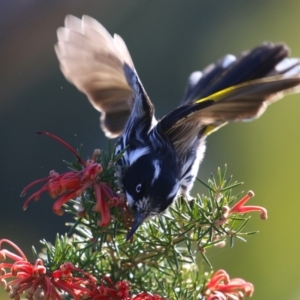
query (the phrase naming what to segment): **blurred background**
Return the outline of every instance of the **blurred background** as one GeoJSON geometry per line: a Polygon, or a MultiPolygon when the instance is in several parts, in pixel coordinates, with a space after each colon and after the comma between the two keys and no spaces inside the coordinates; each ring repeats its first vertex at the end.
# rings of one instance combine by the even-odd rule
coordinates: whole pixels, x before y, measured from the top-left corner
{"type": "MultiPolygon", "coordinates": [[[[58,135],[75,147],[83,144],[83,158],[90,157],[94,148],[107,148],[108,142],[99,128],[99,116],[82,94],[66,81],[60,71],[53,47],[56,41],[56,29],[62,25],[66,14],[82,15],[87,14],[97,19],[111,32],[120,34],[126,42],[145,88],[155,105],[157,117],[161,117],[177,106],[182,96],[188,75],[193,71],[202,68],[227,53],[237,53],[255,46],[263,41],[286,42],[292,50],[292,56],[300,57],[300,2],[296,0],[276,0],[244,1],[236,0],[142,1],[105,0],[99,1],[73,1],[2,0],[0,4],[0,78],[0,171],[1,208],[0,213],[0,238],[8,238],[16,243],[31,257],[31,245],[40,250],[39,240],[44,238],[53,242],[57,232],[64,233],[66,229],[64,225],[69,219],[67,215],[60,217],[52,213],[53,200],[45,194],[39,202],[30,204],[26,212],[21,211],[25,198],[19,198],[22,189],[33,180],[47,176],[51,169],[61,172],[66,170],[63,159],[73,161],[72,155],[58,143],[47,137],[35,135],[37,131],[45,130],[58,135]]],[[[245,183],[242,188],[246,192],[251,188],[257,196],[250,203],[268,208],[269,217],[268,221],[261,221],[258,214],[253,215],[247,229],[261,232],[250,237],[247,243],[237,241],[234,248],[227,247],[207,254],[216,269],[223,268],[233,277],[240,277],[255,284],[254,299],[300,299],[300,263],[299,220],[300,204],[299,197],[300,159],[299,154],[300,140],[300,94],[289,97],[270,107],[265,115],[254,123],[231,124],[209,137],[206,157],[200,169],[199,177],[204,180],[221,165],[228,164],[228,174],[245,183]]],[[[207,192],[203,186],[196,185],[193,193],[207,192]]],[[[8,299],[6,294],[0,295],[0,299],[8,299]]]]}

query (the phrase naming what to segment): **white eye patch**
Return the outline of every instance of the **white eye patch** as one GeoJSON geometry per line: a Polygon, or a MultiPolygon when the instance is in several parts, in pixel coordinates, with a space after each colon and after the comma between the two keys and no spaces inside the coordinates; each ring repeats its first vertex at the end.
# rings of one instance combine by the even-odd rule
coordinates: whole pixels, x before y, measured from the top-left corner
{"type": "Polygon", "coordinates": [[[142,185],[140,184],[139,183],[136,187],[136,191],[138,194],[141,190],[142,185]]]}

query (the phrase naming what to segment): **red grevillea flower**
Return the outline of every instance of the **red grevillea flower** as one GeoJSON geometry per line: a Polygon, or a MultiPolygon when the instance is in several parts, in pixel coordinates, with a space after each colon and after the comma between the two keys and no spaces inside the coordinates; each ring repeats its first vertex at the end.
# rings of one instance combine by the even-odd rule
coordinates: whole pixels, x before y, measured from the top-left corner
{"type": "Polygon", "coordinates": [[[30,263],[20,248],[10,241],[6,239],[2,239],[0,242],[0,261],[4,261],[7,257],[14,261],[13,263],[4,262],[0,263],[0,280],[1,284],[6,290],[10,294],[10,298],[18,300],[23,292],[27,291],[26,299],[33,299],[33,296],[39,287],[43,292],[46,299],[57,300],[61,299],[58,293],[51,283],[51,278],[46,273],[46,269],[42,261],[38,258],[34,264],[30,263]],[[2,248],[2,243],[7,243],[16,250],[17,254],[13,253],[10,251],[2,248]],[[7,280],[11,280],[8,283],[7,280]]]}
{"type": "Polygon", "coordinates": [[[254,288],[252,284],[243,280],[244,279],[236,278],[230,279],[228,275],[225,270],[218,270],[212,275],[210,279],[206,284],[204,290],[202,294],[205,300],[225,300],[238,299],[240,300],[246,297],[252,297],[254,290],[254,288]]]}
{"type": "Polygon", "coordinates": [[[69,295],[75,300],[87,299],[96,300],[165,300],[161,296],[144,292],[134,296],[130,296],[130,283],[124,279],[114,283],[110,277],[106,276],[102,277],[99,284],[98,280],[87,272],[74,266],[70,261],[63,264],[56,270],[52,272],[46,269],[42,260],[38,258],[34,263],[30,263],[20,248],[12,242],[4,238],[0,242],[0,261],[4,261],[8,258],[14,262],[0,262],[0,285],[5,288],[11,299],[20,300],[22,294],[26,292],[26,299],[61,300],[63,292],[69,295]],[[10,251],[1,247],[5,243],[15,249],[16,253],[10,251]]]}
{"type": "Polygon", "coordinates": [[[260,212],[260,216],[263,220],[267,219],[267,211],[264,207],[258,206],[244,206],[244,205],[250,198],[254,197],[254,193],[253,191],[249,191],[247,194],[230,209],[229,214],[236,213],[241,213],[239,214],[256,211],[260,212]]]}
{"type": "Polygon", "coordinates": [[[48,191],[51,197],[58,198],[53,205],[53,210],[56,214],[61,215],[63,214],[62,206],[70,200],[82,195],[85,190],[92,187],[94,191],[96,201],[94,209],[97,212],[101,213],[101,219],[98,223],[99,226],[105,226],[109,224],[111,219],[109,206],[119,206],[121,207],[126,206],[126,202],[122,196],[113,192],[111,188],[107,184],[97,181],[98,177],[103,171],[102,167],[96,160],[100,153],[98,149],[94,151],[92,158],[84,162],[73,148],[67,143],[56,136],[46,132],[40,132],[53,138],[61,143],[75,155],[78,161],[82,165],[82,170],[78,171],[69,171],[60,175],[56,171],[51,171],[48,177],[37,180],[25,187],[21,194],[21,197],[25,195],[29,188],[41,182],[47,182],[40,189],[29,197],[25,202],[23,208],[26,209],[31,200],[38,200],[43,192],[48,191]]]}
{"type": "Polygon", "coordinates": [[[0,285],[5,288],[11,299],[19,300],[22,294],[26,291],[26,299],[37,299],[58,300],[62,299],[61,293],[64,292],[68,294],[75,300],[85,299],[100,300],[127,300],[131,299],[129,296],[130,291],[128,282],[124,281],[118,281],[115,285],[110,278],[105,275],[98,286],[96,278],[83,270],[74,266],[71,262],[67,262],[61,265],[59,269],[52,272],[46,270],[43,261],[38,258],[34,264],[29,262],[24,254],[19,247],[12,242],[4,238],[0,242],[0,261],[4,261],[8,258],[12,260],[12,263],[4,262],[0,263],[0,285]],[[15,249],[17,254],[2,248],[2,243],[6,243],[15,249]]]}
{"type": "Polygon", "coordinates": [[[88,296],[89,296],[91,300],[124,300],[130,300],[130,283],[124,280],[118,281],[115,285],[109,276],[103,276],[99,285],[92,288],[88,296]]]}
{"type": "Polygon", "coordinates": [[[100,286],[98,286],[96,292],[92,291],[89,295],[92,300],[103,300],[101,299],[110,300],[165,300],[165,298],[155,294],[154,295],[150,293],[146,292],[139,293],[139,294],[134,296],[130,296],[130,283],[124,280],[118,281],[115,285],[110,278],[106,276],[103,276],[101,282],[100,286]]]}
{"type": "Polygon", "coordinates": [[[91,275],[83,270],[74,266],[71,262],[67,262],[60,266],[58,270],[51,272],[50,277],[51,275],[51,281],[54,287],[62,291],[63,291],[71,296],[76,300],[83,299],[88,299],[91,297],[93,290],[96,290],[97,282],[96,278],[91,275]]]}
{"type": "Polygon", "coordinates": [[[221,217],[217,220],[215,221],[215,225],[219,226],[224,224],[228,221],[228,217],[233,214],[238,213],[238,214],[242,214],[255,211],[260,212],[260,215],[261,219],[266,220],[268,216],[267,214],[267,210],[263,207],[259,206],[249,205],[245,206],[246,202],[251,198],[255,196],[253,191],[248,191],[248,193],[231,208],[227,206],[222,207],[222,213],[221,217]]]}

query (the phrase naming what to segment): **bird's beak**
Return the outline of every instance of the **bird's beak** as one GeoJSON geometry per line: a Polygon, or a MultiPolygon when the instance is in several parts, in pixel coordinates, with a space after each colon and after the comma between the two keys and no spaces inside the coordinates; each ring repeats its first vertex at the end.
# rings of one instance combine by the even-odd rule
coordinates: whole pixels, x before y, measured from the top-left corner
{"type": "Polygon", "coordinates": [[[126,241],[130,240],[131,239],[138,228],[143,222],[145,218],[144,216],[138,213],[137,214],[136,212],[135,217],[131,230],[128,233],[126,237],[126,241]]]}

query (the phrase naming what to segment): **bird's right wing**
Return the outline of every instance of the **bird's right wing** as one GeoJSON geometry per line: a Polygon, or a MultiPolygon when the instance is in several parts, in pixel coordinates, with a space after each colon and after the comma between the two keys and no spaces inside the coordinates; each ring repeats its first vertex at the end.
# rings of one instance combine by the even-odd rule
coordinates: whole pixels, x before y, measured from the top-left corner
{"type": "Polygon", "coordinates": [[[104,27],[94,19],[85,15],[80,19],[69,14],[65,19],[65,26],[57,29],[58,42],[55,46],[56,53],[59,60],[61,69],[65,77],[81,91],[86,94],[91,103],[101,114],[101,126],[103,130],[108,137],[115,137],[121,134],[128,119],[131,114],[136,98],[143,94],[146,104],[152,107],[151,103],[138,79],[131,57],[125,43],[121,37],[115,34],[113,38],[104,27]]]}

